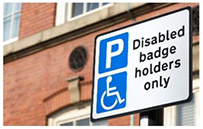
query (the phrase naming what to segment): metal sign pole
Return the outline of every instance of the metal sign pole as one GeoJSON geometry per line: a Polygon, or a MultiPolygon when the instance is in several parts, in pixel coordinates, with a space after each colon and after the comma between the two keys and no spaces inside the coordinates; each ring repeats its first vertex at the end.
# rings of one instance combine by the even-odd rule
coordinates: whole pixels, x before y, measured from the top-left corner
{"type": "Polygon", "coordinates": [[[144,112],[140,113],[140,126],[163,126],[163,108],[159,109],[153,110],[152,111],[144,112]]]}

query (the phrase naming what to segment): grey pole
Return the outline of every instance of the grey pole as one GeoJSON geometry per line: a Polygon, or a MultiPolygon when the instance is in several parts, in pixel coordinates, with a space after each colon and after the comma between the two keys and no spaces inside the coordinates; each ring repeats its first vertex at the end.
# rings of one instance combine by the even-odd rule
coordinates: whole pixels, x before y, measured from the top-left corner
{"type": "Polygon", "coordinates": [[[131,114],[130,117],[130,126],[134,126],[134,114],[131,114]]]}
{"type": "Polygon", "coordinates": [[[150,111],[140,113],[140,126],[163,126],[163,108],[159,109],[158,109],[150,111]]]}

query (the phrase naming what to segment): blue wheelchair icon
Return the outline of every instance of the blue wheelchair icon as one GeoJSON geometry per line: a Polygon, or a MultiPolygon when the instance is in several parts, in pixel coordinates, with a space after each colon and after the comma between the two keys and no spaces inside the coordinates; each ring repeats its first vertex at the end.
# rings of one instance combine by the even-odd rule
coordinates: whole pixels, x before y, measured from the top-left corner
{"type": "Polygon", "coordinates": [[[101,89],[98,91],[97,104],[97,113],[100,113],[117,109],[124,108],[126,105],[126,85],[127,73],[125,72],[124,72],[116,74],[107,76],[99,79],[98,82],[98,89],[101,89]]]}

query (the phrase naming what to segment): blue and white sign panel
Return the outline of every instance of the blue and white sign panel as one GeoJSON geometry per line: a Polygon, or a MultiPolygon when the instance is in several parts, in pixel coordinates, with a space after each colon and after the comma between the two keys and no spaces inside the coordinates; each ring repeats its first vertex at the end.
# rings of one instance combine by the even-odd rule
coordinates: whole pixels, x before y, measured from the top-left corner
{"type": "Polygon", "coordinates": [[[91,116],[91,120],[93,121],[101,119],[120,115],[149,110],[155,108],[172,105],[179,103],[186,102],[191,99],[191,83],[192,61],[191,56],[192,52],[191,19],[191,8],[187,7],[170,13],[135,24],[128,26],[97,36],[95,40],[94,74],[93,79],[93,94],[91,116]]]}

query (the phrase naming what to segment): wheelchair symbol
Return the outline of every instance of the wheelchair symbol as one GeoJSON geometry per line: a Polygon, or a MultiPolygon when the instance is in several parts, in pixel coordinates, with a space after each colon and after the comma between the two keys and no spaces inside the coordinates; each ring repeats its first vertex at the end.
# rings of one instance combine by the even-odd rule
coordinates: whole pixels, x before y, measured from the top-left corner
{"type": "Polygon", "coordinates": [[[103,92],[101,99],[101,106],[106,110],[110,110],[116,106],[118,104],[116,103],[122,104],[125,100],[126,99],[121,99],[120,95],[116,88],[116,86],[110,87],[110,82],[112,81],[112,77],[110,76],[108,76],[107,79],[107,83],[106,87],[107,85],[107,90],[103,92]],[[106,106],[104,103],[104,99],[105,95],[108,97],[112,96],[116,96],[115,102],[110,106],[106,106]]]}

